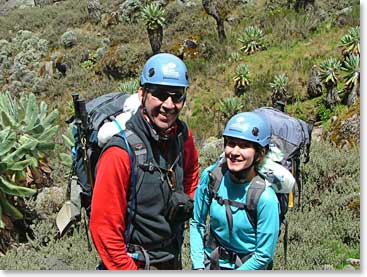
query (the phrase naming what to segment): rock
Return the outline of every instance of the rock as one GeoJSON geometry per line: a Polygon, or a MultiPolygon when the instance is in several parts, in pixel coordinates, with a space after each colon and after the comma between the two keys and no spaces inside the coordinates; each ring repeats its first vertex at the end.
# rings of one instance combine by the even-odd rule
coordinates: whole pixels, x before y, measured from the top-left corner
{"type": "Polygon", "coordinates": [[[312,131],[312,138],[316,140],[317,141],[321,141],[321,140],[323,136],[323,130],[322,126],[318,127],[314,127],[312,131]]]}
{"type": "Polygon", "coordinates": [[[350,7],[347,7],[341,10],[336,12],[336,15],[345,15],[350,14],[353,10],[352,6],[348,6],[350,7]]]}
{"type": "Polygon", "coordinates": [[[203,151],[207,151],[213,149],[223,149],[223,140],[221,137],[220,139],[213,137],[209,137],[205,142],[202,148],[203,151]]]}
{"type": "Polygon", "coordinates": [[[359,105],[360,101],[358,98],[358,101],[350,107],[346,111],[339,115],[337,119],[330,124],[329,129],[330,131],[324,137],[332,142],[337,146],[346,149],[351,149],[349,148],[360,144],[360,109],[359,105]]]}
{"type": "Polygon", "coordinates": [[[307,87],[307,92],[309,96],[311,99],[322,95],[322,83],[320,79],[319,73],[315,64],[311,69],[309,75],[309,79],[307,87]]]}
{"type": "Polygon", "coordinates": [[[238,17],[231,15],[227,17],[226,20],[229,24],[233,25],[238,24],[240,20],[239,19],[238,17]]]}
{"type": "Polygon", "coordinates": [[[70,269],[68,264],[65,261],[53,256],[49,256],[47,259],[47,264],[51,270],[66,270],[70,269]]]}
{"type": "Polygon", "coordinates": [[[63,189],[59,187],[44,187],[38,194],[36,200],[36,208],[38,212],[46,214],[51,214],[57,212],[62,206],[65,200],[65,193],[63,189]]]}

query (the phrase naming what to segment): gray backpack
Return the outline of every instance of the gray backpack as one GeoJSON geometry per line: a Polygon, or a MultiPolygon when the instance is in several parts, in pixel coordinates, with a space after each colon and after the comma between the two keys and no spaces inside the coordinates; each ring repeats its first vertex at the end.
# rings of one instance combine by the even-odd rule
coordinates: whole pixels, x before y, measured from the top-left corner
{"type": "Polygon", "coordinates": [[[298,189],[298,206],[300,206],[302,185],[301,181],[300,162],[307,163],[309,160],[309,156],[311,141],[311,133],[313,128],[313,124],[291,116],[281,111],[271,107],[263,107],[253,111],[263,116],[270,124],[272,136],[271,139],[271,143],[278,147],[284,155],[283,159],[279,162],[289,170],[290,170],[296,180],[298,189]]]}

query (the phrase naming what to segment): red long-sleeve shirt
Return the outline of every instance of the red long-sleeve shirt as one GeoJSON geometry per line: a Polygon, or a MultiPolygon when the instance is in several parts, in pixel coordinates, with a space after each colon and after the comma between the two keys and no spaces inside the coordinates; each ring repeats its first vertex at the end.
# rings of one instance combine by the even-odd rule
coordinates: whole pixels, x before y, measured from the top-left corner
{"type": "MultiPolygon", "coordinates": [[[[90,231],[96,248],[105,266],[109,269],[115,269],[136,270],[137,266],[134,261],[127,253],[124,238],[124,234],[126,226],[126,216],[128,194],[127,194],[130,183],[130,162],[128,152],[116,146],[107,149],[102,155],[98,164],[96,180],[92,200],[92,207],[90,221],[90,231]]],[[[191,131],[189,129],[187,138],[184,144],[183,171],[184,169],[184,192],[193,198],[198,181],[198,173],[199,169],[198,158],[198,152],[195,146],[191,131]]]]}

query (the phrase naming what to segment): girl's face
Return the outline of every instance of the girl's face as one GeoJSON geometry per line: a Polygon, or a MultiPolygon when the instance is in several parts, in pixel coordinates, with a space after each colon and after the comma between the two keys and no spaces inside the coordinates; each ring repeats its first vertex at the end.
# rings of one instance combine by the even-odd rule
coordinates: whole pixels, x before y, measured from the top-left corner
{"type": "Polygon", "coordinates": [[[225,156],[227,159],[227,165],[229,170],[234,173],[240,172],[249,168],[253,165],[254,160],[256,151],[255,146],[252,142],[236,138],[227,137],[225,148],[225,156]]]}

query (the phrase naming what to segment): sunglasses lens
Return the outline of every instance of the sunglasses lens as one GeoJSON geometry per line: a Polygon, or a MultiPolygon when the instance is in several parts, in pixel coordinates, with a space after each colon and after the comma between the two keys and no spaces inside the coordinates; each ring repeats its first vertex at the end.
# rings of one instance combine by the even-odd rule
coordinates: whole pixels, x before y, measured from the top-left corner
{"type": "Polygon", "coordinates": [[[185,90],[184,88],[175,88],[155,87],[150,87],[146,89],[153,95],[151,96],[153,96],[157,98],[161,101],[166,101],[170,96],[174,103],[177,103],[182,102],[185,98],[186,97],[185,90]]]}

